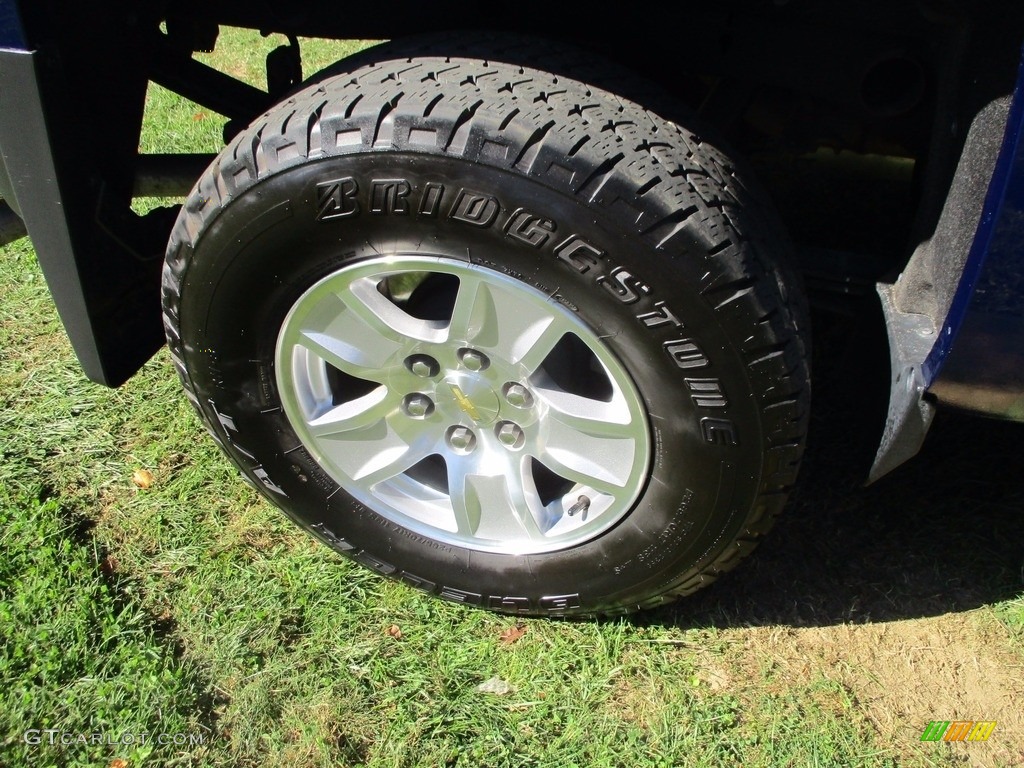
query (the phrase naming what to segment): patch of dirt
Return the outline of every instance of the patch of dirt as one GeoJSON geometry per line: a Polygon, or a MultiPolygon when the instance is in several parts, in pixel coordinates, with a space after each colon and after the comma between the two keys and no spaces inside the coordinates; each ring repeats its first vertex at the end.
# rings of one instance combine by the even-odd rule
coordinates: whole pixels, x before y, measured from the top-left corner
{"type": "Polygon", "coordinates": [[[610,700],[612,709],[621,720],[638,725],[643,728],[649,727],[650,720],[658,714],[658,697],[652,681],[625,677],[619,677],[614,684],[610,700]]]}
{"type": "Polygon", "coordinates": [[[698,668],[695,676],[700,683],[713,693],[728,692],[734,683],[734,674],[726,667],[710,656],[703,657],[698,654],[698,668]]]}
{"type": "Polygon", "coordinates": [[[745,647],[730,654],[729,661],[738,668],[748,670],[770,659],[775,666],[774,679],[804,686],[822,677],[840,682],[855,698],[857,707],[877,729],[879,747],[893,749],[900,758],[907,759],[922,755],[923,746],[953,750],[969,765],[979,768],[1024,764],[1024,659],[1010,651],[1009,633],[985,608],[974,612],[883,623],[802,628],[771,626],[727,630],[737,641],[742,637],[745,647]],[[987,742],[924,744],[919,739],[930,720],[995,720],[998,724],[987,742]]]}
{"type": "MultiPolygon", "coordinates": [[[[890,751],[904,765],[929,765],[948,749],[952,761],[983,768],[1024,765],[1024,652],[990,606],[1019,599],[1024,591],[1024,475],[1009,469],[1024,460],[1024,425],[980,420],[940,410],[921,454],[878,483],[863,488],[866,466],[850,457],[872,457],[878,436],[860,422],[868,411],[855,397],[855,386],[828,392],[829,378],[818,376],[819,404],[843,406],[814,416],[800,492],[755,555],[711,587],[677,604],[635,619],[638,625],[666,625],[689,631],[713,626],[729,649],[715,658],[729,673],[702,676],[709,689],[721,678],[723,693],[754,697],[765,690],[783,694],[788,687],[810,689],[821,677],[837,682],[854,700],[852,708],[874,727],[878,748],[890,751]],[[919,739],[931,720],[997,721],[989,741],[977,743],[926,743],[919,739]]],[[[864,382],[832,356],[818,371],[834,370],[838,383],[864,382]]]]}

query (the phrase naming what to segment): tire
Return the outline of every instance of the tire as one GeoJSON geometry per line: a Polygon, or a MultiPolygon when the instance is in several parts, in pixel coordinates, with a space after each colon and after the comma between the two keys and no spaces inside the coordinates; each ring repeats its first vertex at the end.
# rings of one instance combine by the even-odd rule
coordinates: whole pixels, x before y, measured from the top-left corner
{"type": "Polygon", "coordinates": [[[800,287],[786,264],[787,245],[769,207],[723,151],[704,137],[595,86],[537,69],[480,58],[401,55],[384,46],[352,72],[345,62],[256,121],[224,150],[193,189],[172,234],[162,283],[169,348],[188,395],[214,438],[251,481],[298,524],[338,551],[381,573],[447,599],[509,613],[536,615],[608,615],[657,605],[708,584],[747,554],[770,526],[797,477],[810,397],[800,287]]]}

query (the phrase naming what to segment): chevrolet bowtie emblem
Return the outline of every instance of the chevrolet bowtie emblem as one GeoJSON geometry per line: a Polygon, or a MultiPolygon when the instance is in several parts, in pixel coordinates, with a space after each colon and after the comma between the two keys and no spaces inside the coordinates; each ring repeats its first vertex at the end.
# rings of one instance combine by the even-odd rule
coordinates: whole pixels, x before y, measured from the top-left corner
{"type": "Polygon", "coordinates": [[[458,405],[461,409],[475,421],[479,422],[482,418],[479,412],[472,402],[458,386],[454,384],[449,384],[458,405]]]}

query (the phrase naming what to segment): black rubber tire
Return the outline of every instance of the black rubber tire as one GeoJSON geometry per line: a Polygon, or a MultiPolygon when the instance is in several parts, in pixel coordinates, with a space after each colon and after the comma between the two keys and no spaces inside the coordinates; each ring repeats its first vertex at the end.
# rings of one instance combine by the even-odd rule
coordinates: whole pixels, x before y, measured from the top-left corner
{"type": "MultiPolygon", "coordinates": [[[[355,61],[371,61],[350,73],[346,63],[264,115],[232,141],[198,182],[173,229],[163,279],[164,319],[172,356],[188,395],[214,438],[248,478],[302,527],[366,566],[447,599],[511,613],[539,615],[608,615],[654,606],[702,587],[735,565],[768,530],[795,481],[805,438],[810,396],[803,297],[786,261],[788,248],[769,204],[739,176],[735,162],[706,138],[591,83],[622,80],[617,68],[605,79],[590,58],[591,84],[504,61],[408,55],[408,48],[379,48],[355,61]],[[289,306],[317,279],[396,244],[432,243],[547,291],[594,328],[630,372],[649,412],[654,452],[648,482],[628,516],[602,535],[567,550],[521,556],[474,551],[424,539],[355,502],[305,451],[280,406],[274,372],[275,339],[289,306]],[[460,189],[477,191],[498,205],[486,226],[471,226],[447,215],[460,189]],[[320,214],[341,210],[321,193],[341,180],[351,180],[355,209],[341,220],[320,214]],[[410,192],[402,205],[367,198],[373,179],[404,180],[410,192]],[[551,226],[515,239],[504,229],[520,209],[538,212],[551,226]]],[[[529,43],[515,54],[529,62],[529,43]]],[[[551,61],[543,49],[532,60],[551,61]]]]}

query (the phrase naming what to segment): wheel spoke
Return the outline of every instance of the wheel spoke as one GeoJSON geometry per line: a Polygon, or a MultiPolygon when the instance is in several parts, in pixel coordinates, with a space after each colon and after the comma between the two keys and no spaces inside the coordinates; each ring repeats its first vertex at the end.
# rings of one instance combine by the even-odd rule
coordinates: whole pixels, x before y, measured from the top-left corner
{"type": "MultiPolygon", "coordinates": [[[[347,292],[339,296],[347,309],[349,317],[355,317],[374,333],[395,343],[401,344],[410,339],[433,342],[442,341],[445,335],[443,323],[421,319],[408,314],[378,290],[378,280],[371,278],[361,278],[352,281],[347,292]]],[[[365,343],[373,343],[375,339],[367,339],[365,343]]]]}
{"type": "Polygon", "coordinates": [[[636,444],[631,437],[607,437],[590,435],[569,427],[556,420],[551,420],[547,425],[542,448],[536,458],[552,471],[565,478],[591,487],[595,490],[615,496],[621,494],[629,480],[636,444]]]}
{"type": "Polygon", "coordinates": [[[489,299],[487,295],[484,282],[474,276],[460,275],[458,289],[449,324],[447,336],[449,340],[457,340],[462,341],[471,339],[475,337],[488,320],[489,299]]]}
{"type": "Polygon", "coordinates": [[[460,458],[451,457],[447,458],[448,488],[457,530],[460,535],[467,537],[475,537],[480,524],[482,501],[476,485],[472,480],[473,476],[466,471],[472,467],[469,461],[460,458]]]}
{"type": "Polygon", "coordinates": [[[398,476],[433,452],[436,441],[426,435],[421,435],[409,443],[383,419],[364,429],[326,435],[318,441],[326,450],[331,461],[359,486],[368,489],[379,483],[398,476]]]}
{"type": "Polygon", "coordinates": [[[505,287],[477,279],[461,279],[449,330],[449,338],[464,341],[493,355],[499,356],[515,364],[526,364],[530,373],[537,368],[567,330],[558,317],[545,306],[535,301],[529,301],[505,287]]]}
{"type": "Polygon", "coordinates": [[[552,322],[544,325],[536,324],[530,329],[530,333],[522,335],[518,340],[517,348],[521,351],[515,362],[524,368],[528,375],[535,373],[558,343],[569,330],[565,325],[552,317],[552,322]]]}
{"type": "Polygon", "coordinates": [[[609,403],[563,391],[537,387],[534,392],[548,407],[548,418],[555,420],[568,429],[577,431],[585,435],[610,438],[634,438],[643,434],[643,425],[638,426],[624,398],[617,394],[609,403]]]}
{"type": "Polygon", "coordinates": [[[436,323],[412,317],[403,311],[376,289],[376,281],[365,277],[351,282],[345,290],[327,296],[302,320],[301,329],[293,342],[306,348],[336,368],[356,377],[380,382],[384,369],[417,340],[437,340],[441,333],[436,323]]]}
{"type": "Polygon", "coordinates": [[[308,423],[309,433],[315,437],[323,437],[361,430],[375,425],[386,417],[396,406],[393,397],[389,397],[389,391],[385,386],[380,386],[368,394],[345,403],[335,406],[308,423]]]}
{"type": "MultiPolygon", "coordinates": [[[[528,463],[520,459],[514,473],[510,472],[504,478],[508,491],[508,499],[510,503],[512,512],[528,537],[533,540],[543,540],[546,536],[539,526],[537,520],[536,513],[541,512],[539,502],[534,494],[527,494],[525,485],[528,463]]],[[[529,479],[530,487],[533,488],[532,476],[529,479]]]]}
{"type": "Polygon", "coordinates": [[[326,312],[320,307],[304,322],[294,341],[336,368],[356,377],[372,380],[379,380],[383,367],[406,346],[406,341],[396,334],[374,314],[369,312],[361,314],[344,309],[347,305],[339,300],[323,302],[336,310],[332,313],[326,312]]]}
{"type": "Polygon", "coordinates": [[[489,540],[513,542],[525,538],[541,541],[545,536],[538,526],[525,493],[519,476],[476,474],[473,463],[468,461],[450,460],[448,474],[449,492],[459,535],[489,540]]]}

